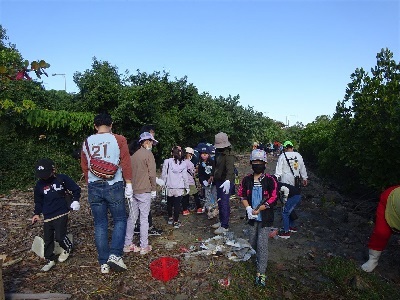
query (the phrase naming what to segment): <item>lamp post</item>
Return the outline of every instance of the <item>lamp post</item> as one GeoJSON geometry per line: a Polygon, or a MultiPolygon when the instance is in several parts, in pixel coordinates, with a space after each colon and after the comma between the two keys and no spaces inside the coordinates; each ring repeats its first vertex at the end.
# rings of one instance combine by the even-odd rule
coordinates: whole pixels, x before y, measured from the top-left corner
{"type": "Polygon", "coordinates": [[[54,76],[63,76],[64,78],[64,89],[66,93],[66,74],[60,74],[62,73],[59,74],[55,73],[51,75],[54,76]]]}

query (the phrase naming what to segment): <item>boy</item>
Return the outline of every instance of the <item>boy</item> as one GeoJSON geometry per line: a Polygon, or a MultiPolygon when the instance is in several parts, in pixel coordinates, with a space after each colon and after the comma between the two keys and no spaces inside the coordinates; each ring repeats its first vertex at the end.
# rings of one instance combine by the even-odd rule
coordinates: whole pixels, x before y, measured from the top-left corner
{"type": "Polygon", "coordinates": [[[255,284],[262,287],[266,286],[266,273],[268,257],[268,241],[270,229],[274,220],[274,214],[273,207],[277,201],[277,182],[272,176],[264,173],[266,166],[267,156],[264,150],[256,149],[251,152],[250,161],[252,167],[253,173],[244,177],[239,188],[238,195],[241,199],[243,205],[246,209],[248,222],[250,226],[249,231],[249,241],[251,245],[256,252],[257,259],[255,284]]]}
{"type": "Polygon", "coordinates": [[[64,262],[68,258],[72,248],[72,243],[67,236],[67,226],[69,210],[79,210],[80,206],[79,201],[81,193],[81,189],[69,176],[62,174],[56,174],[54,162],[49,159],[40,159],[35,166],[36,177],[39,178],[34,189],[34,200],[35,206],[34,211],[34,215],[32,219],[32,224],[40,220],[40,214],[43,214],[44,222],[43,226],[44,234],[44,256],[48,263],[40,270],[45,272],[49,271],[55,264],[56,255],[54,253],[54,241],[57,241],[64,250],[58,257],[58,262],[64,262]],[[73,193],[73,201],[69,208],[65,197],[68,190],[73,193]]]}

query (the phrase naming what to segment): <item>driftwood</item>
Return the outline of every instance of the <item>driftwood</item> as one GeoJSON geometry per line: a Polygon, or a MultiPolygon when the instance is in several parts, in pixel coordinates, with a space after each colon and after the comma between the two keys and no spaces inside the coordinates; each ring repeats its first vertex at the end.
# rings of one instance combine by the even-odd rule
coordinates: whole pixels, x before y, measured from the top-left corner
{"type": "Polygon", "coordinates": [[[15,264],[21,261],[22,261],[23,258],[17,258],[17,259],[9,261],[5,263],[3,263],[2,267],[3,265],[3,267],[7,267],[15,264]]]}
{"type": "Polygon", "coordinates": [[[50,300],[63,299],[67,299],[72,298],[70,294],[50,293],[31,294],[13,293],[8,293],[10,294],[5,294],[5,299],[7,300],[26,299],[45,299],[50,300]]]}

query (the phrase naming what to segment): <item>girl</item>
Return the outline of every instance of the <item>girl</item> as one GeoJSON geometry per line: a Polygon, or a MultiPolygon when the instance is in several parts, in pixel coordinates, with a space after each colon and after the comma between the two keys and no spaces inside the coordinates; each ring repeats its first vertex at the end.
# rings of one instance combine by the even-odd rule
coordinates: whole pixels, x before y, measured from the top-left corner
{"type": "Polygon", "coordinates": [[[164,160],[162,171],[162,180],[164,181],[167,188],[167,204],[168,220],[168,224],[172,224],[174,228],[178,228],[182,225],[179,219],[180,208],[182,197],[186,191],[187,195],[190,191],[189,188],[188,175],[187,171],[187,167],[186,163],[182,159],[182,154],[181,147],[177,146],[173,146],[171,153],[172,157],[164,160]]]}
{"type": "Polygon", "coordinates": [[[271,175],[264,174],[267,157],[265,151],[258,149],[254,149],[251,154],[250,161],[254,174],[250,174],[243,178],[239,188],[238,195],[241,199],[243,205],[246,209],[248,222],[250,226],[249,235],[249,241],[251,245],[256,252],[257,262],[256,268],[257,270],[255,281],[256,286],[266,287],[266,272],[268,257],[268,243],[270,228],[273,224],[274,216],[273,206],[277,203],[277,182],[271,175]]]}
{"type": "Polygon", "coordinates": [[[195,176],[195,169],[194,165],[191,160],[194,154],[194,150],[190,147],[186,147],[185,150],[185,161],[187,168],[189,187],[190,191],[189,193],[184,195],[182,201],[183,215],[189,215],[190,213],[188,209],[189,205],[189,200],[190,196],[194,197],[196,207],[196,211],[198,214],[202,214],[203,212],[201,205],[197,188],[195,182],[194,178],[195,176]]]}
{"type": "Polygon", "coordinates": [[[200,154],[200,160],[198,166],[197,165],[198,171],[198,175],[199,181],[204,192],[205,201],[204,210],[207,210],[208,219],[214,218],[218,213],[217,205],[216,200],[216,188],[213,182],[215,165],[213,160],[211,159],[210,154],[209,147],[205,145],[198,149],[198,151],[200,154]]]}

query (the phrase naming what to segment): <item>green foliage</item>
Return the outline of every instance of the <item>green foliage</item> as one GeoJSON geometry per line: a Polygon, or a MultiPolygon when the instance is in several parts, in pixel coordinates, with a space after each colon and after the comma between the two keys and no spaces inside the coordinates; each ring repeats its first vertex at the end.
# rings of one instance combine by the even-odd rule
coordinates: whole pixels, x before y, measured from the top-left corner
{"type": "Polygon", "coordinates": [[[351,81],[348,85],[344,99],[337,104],[336,111],[332,120],[325,116],[318,117],[313,123],[307,125],[302,134],[301,150],[305,158],[317,165],[320,173],[335,179],[345,185],[347,189],[353,189],[357,187],[368,187],[378,191],[388,186],[398,184],[400,177],[400,169],[392,167],[397,160],[397,155],[400,142],[397,138],[400,133],[400,64],[393,61],[393,54],[386,48],[377,54],[377,65],[371,69],[371,76],[362,69],[356,69],[351,76],[351,81]]]}

